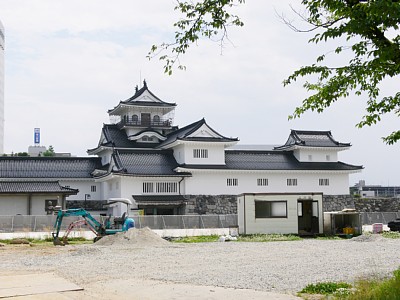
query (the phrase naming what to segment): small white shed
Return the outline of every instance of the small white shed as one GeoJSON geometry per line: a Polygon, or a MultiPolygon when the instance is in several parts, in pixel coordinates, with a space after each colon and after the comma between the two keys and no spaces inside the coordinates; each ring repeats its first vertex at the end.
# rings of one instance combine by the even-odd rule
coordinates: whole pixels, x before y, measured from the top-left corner
{"type": "Polygon", "coordinates": [[[307,235],[323,233],[322,193],[246,193],[238,196],[238,222],[240,234],[255,234],[259,233],[268,234],[276,233],[283,234],[294,234],[307,235]]]}

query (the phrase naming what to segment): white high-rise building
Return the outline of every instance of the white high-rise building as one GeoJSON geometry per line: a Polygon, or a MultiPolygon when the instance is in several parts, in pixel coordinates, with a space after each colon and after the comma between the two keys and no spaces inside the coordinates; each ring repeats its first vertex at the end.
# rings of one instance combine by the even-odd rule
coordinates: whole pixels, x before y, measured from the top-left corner
{"type": "Polygon", "coordinates": [[[0,154],[4,153],[4,61],[5,41],[4,28],[0,20],[0,154]]]}

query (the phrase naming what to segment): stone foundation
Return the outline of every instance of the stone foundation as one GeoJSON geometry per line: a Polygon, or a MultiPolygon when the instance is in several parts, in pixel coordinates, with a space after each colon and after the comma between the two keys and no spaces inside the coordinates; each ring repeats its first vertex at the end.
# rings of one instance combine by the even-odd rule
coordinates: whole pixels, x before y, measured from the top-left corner
{"type": "MultiPolygon", "coordinates": [[[[352,208],[359,212],[400,212],[400,198],[355,198],[350,195],[323,195],[323,212],[340,211],[346,208],[352,208]]],[[[187,203],[182,209],[181,214],[191,215],[192,214],[237,214],[237,195],[186,195],[187,203]]],[[[105,201],[101,201],[89,200],[91,201],[86,201],[86,209],[90,211],[100,211],[105,209],[101,206],[107,202],[105,201]]],[[[66,204],[67,208],[84,208],[85,202],[83,201],[68,201],[67,199],[66,204]]]]}
{"type": "Polygon", "coordinates": [[[184,213],[189,215],[192,214],[237,214],[237,195],[188,195],[187,205],[185,206],[184,213]]]}

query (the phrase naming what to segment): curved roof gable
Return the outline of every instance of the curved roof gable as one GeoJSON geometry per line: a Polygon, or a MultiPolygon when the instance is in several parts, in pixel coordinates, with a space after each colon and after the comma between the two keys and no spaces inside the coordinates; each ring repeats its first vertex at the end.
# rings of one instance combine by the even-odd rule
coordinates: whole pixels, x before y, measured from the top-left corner
{"type": "Polygon", "coordinates": [[[136,85],[135,93],[134,95],[126,100],[122,101],[116,106],[112,109],[108,110],[108,113],[112,113],[118,109],[121,105],[135,106],[166,107],[170,107],[172,108],[176,106],[176,103],[171,103],[163,101],[150,91],[148,88],[146,81],[143,82],[143,87],[139,89],[136,85]]]}
{"type": "Polygon", "coordinates": [[[173,132],[168,135],[166,140],[157,147],[161,148],[165,147],[179,140],[184,141],[214,142],[223,142],[230,143],[239,141],[237,138],[229,138],[224,136],[220,134],[212,128],[207,124],[204,118],[200,120],[184,127],[173,132]]]}
{"type": "Polygon", "coordinates": [[[330,131],[315,131],[295,130],[291,130],[291,132],[288,139],[284,145],[273,148],[279,150],[283,150],[297,146],[306,147],[329,147],[340,148],[349,147],[352,145],[349,143],[341,143],[335,140],[332,135],[330,131]]]}
{"type": "MultiPolygon", "coordinates": [[[[92,149],[88,149],[87,151],[89,154],[93,154],[101,147],[118,148],[122,149],[131,148],[152,148],[157,143],[146,143],[142,142],[138,143],[138,141],[130,140],[124,130],[119,129],[118,125],[114,124],[104,124],[102,130],[101,138],[97,147],[92,149]]],[[[147,132],[149,131],[144,131],[147,132]]]]}

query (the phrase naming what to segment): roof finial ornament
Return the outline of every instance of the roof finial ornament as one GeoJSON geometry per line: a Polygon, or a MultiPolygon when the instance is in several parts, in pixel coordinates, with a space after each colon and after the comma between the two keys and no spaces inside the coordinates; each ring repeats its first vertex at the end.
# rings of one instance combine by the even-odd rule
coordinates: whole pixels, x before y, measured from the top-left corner
{"type": "Polygon", "coordinates": [[[145,79],[143,82],[143,86],[146,88],[147,88],[147,84],[145,79]]]}
{"type": "Polygon", "coordinates": [[[137,93],[139,88],[138,89],[138,85],[136,85],[135,88],[135,95],[137,93]]]}

